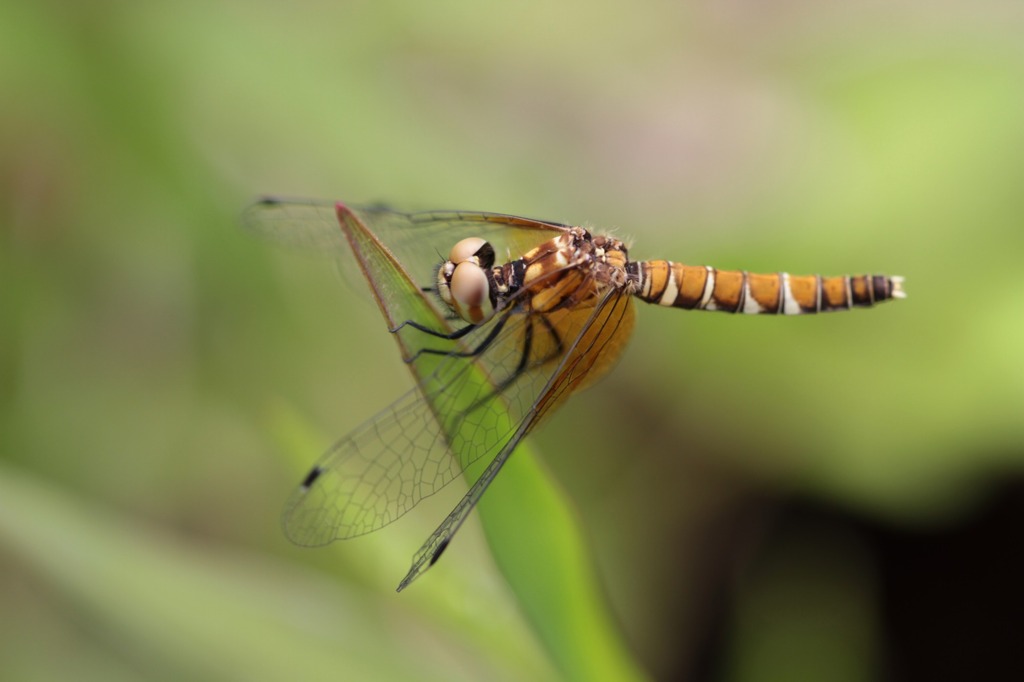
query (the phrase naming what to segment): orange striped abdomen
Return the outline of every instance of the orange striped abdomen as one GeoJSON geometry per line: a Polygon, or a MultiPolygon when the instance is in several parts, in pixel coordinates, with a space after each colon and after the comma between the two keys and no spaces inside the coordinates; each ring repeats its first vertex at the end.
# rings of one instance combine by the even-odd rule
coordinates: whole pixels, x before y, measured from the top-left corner
{"type": "Polygon", "coordinates": [[[636,286],[635,295],[647,302],[674,307],[756,314],[802,314],[851,309],[856,306],[869,306],[893,298],[903,298],[902,278],[872,275],[823,277],[819,275],[795,276],[785,273],[765,274],[720,270],[703,266],[690,266],[663,260],[629,262],[627,269],[636,286]]]}

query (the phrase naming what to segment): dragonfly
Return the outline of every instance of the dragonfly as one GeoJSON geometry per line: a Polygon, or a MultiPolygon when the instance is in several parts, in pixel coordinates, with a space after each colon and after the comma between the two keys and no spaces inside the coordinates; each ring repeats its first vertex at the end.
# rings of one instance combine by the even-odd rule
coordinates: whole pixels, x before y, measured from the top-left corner
{"type": "Polygon", "coordinates": [[[418,550],[397,591],[403,590],[436,562],[519,443],[573,393],[588,386],[611,369],[625,347],[634,325],[634,299],[662,306],[729,313],[799,315],[866,307],[905,296],[902,277],[879,275],[840,276],[760,274],[659,260],[631,261],[626,243],[610,235],[595,234],[583,227],[498,213],[457,211],[401,212],[382,206],[353,206],[342,202],[268,197],[247,208],[243,223],[254,232],[282,243],[330,252],[364,278],[415,381],[414,388],[329,448],[308,472],[287,503],[281,523],[288,538],[300,546],[317,546],[370,533],[390,524],[481,460],[487,464],[455,507],[418,550]]]}

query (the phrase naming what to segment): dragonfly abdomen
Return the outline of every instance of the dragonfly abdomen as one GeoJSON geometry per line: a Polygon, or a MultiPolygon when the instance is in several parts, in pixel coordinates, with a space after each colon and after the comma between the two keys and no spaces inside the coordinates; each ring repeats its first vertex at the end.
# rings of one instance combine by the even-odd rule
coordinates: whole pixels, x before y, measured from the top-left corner
{"type": "Polygon", "coordinates": [[[626,269],[635,283],[635,295],[647,302],[671,307],[753,314],[805,314],[849,309],[853,307],[868,307],[892,298],[903,298],[902,278],[873,275],[823,277],[819,275],[796,276],[785,273],[762,274],[717,269],[705,266],[691,266],[664,260],[629,262],[626,269]]]}

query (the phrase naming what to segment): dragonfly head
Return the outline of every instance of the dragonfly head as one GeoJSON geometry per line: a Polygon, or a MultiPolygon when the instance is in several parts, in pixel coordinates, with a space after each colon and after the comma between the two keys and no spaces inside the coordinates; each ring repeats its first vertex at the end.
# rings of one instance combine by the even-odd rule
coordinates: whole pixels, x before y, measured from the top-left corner
{"type": "Polygon", "coordinates": [[[492,276],[490,272],[495,260],[495,252],[490,243],[481,238],[468,238],[460,241],[452,249],[448,258],[439,268],[437,276],[437,290],[442,300],[462,319],[474,325],[484,322],[494,314],[494,293],[492,289],[492,276]]]}

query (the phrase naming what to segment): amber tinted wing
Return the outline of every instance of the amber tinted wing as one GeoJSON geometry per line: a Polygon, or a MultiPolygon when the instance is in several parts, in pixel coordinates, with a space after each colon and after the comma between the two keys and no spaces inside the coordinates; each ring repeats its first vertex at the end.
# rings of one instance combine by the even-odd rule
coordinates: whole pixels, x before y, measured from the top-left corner
{"type": "Polygon", "coordinates": [[[561,361],[539,390],[526,395],[518,394],[511,396],[515,410],[525,409],[514,429],[499,445],[489,465],[458,504],[415,555],[412,566],[398,587],[400,591],[431,567],[437,560],[522,438],[564,401],[571,393],[597,378],[612,366],[628,339],[634,320],[631,296],[620,290],[610,290],[596,307],[568,309],[548,317],[564,342],[561,361]],[[514,402],[525,397],[529,404],[514,402]]]}

